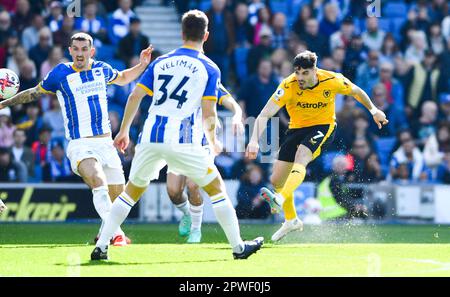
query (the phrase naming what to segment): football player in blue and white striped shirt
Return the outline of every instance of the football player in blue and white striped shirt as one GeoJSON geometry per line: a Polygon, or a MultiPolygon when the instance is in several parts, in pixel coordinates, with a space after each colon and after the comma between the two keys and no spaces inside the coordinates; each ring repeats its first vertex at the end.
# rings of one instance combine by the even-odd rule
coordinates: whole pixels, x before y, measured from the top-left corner
{"type": "Polygon", "coordinates": [[[151,63],[128,99],[121,128],[113,143],[123,152],[129,144],[129,130],[133,119],[141,102],[146,94],[154,97],[136,148],[136,152],[131,166],[130,177],[125,189],[114,202],[99,239],[91,255],[92,260],[108,259],[107,249],[113,232],[124,222],[134,204],[139,200],[151,181],[159,176],[159,171],[167,164],[170,171],[186,176],[202,187],[211,200],[214,213],[230,244],[235,259],[245,259],[260,249],[263,243],[262,236],[246,243],[242,240],[236,213],[223,185],[223,181],[215,165],[201,144],[204,132],[214,154],[219,154],[222,148],[215,134],[217,116],[216,104],[220,82],[220,69],[202,53],[203,44],[208,38],[208,19],[204,13],[197,9],[184,14],[182,18],[182,26],[183,46],[158,58],[151,63]]]}
{"type": "MultiPolygon", "coordinates": [[[[125,182],[121,161],[113,144],[107,106],[107,84],[125,85],[137,79],[144,71],[150,62],[152,47],[143,50],[140,55],[140,63],[134,67],[120,72],[104,62],[91,59],[95,54],[92,37],[85,33],[76,33],[71,38],[69,49],[73,62],[63,63],[58,64],[36,87],[25,90],[10,98],[0,103],[0,109],[9,106],[31,102],[39,99],[45,93],[55,94],[60,104],[63,115],[66,138],[69,142],[67,149],[67,153],[73,172],[81,176],[87,185],[92,189],[94,206],[100,217],[105,220],[111,209],[111,202],[123,191],[125,182]]],[[[115,245],[127,245],[127,239],[120,228],[111,236],[115,245]]]]}

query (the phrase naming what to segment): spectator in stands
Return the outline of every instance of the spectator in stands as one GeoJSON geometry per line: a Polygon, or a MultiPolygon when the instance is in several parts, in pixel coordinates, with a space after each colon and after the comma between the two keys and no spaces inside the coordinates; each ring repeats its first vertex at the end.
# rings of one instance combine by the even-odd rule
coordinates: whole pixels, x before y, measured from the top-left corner
{"type": "Polygon", "coordinates": [[[11,18],[7,11],[1,11],[0,14],[0,45],[4,44],[4,43],[13,30],[13,29],[11,26],[11,18]]]}
{"type": "Polygon", "coordinates": [[[13,143],[13,134],[15,129],[16,129],[12,122],[11,117],[11,111],[8,107],[4,109],[0,110],[0,147],[10,147],[13,143]]]}
{"type": "Polygon", "coordinates": [[[411,34],[411,43],[408,47],[405,52],[405,58],[409,63],[414,64],[421,63],[424,58],[425,54],[425,50],[428,48],[426,37],[424,32],[422,31],[413,31],[411,34]]]}
{"type": "Polygon", "coordinates": [[[57,31],[61,29],[62,27],[64,17],[63,14],[63,7],[61,2],[59,1],[52,1],[49,6],[50,12],[49,16],[47,17],[46,22],[50,29],[52,33],[57,31]]]}
{"type": "Polygon", "coordinates": [[[39,14],[34,14],[32,17],[31,26],[26,27],[23,32],[22,35],[22,39],[21,39],[23,47],[28,51],[32,48],[39,43],[39,33],[41,29],[45,27],[45,22],[43,17],[39,14]]]}
{"type": "Polygon", "coordinates": [[[0,182],[20,182],[25,183],[27,180],[27,171],[25,165],[22,163],[14,161],[8,148],[4,147],[0,147],[0,182]]]}
{"type": "Polygon", "coordinates": [[[27,139],[26,145],[30,146],[38,137],[40,131],[43,125],[42,119],[39,115],[40,111],[39,107],[37,103],[30,103],[26,105],[26,115],[22,118],[21,118],[16,126],[18,129],[22,129],[26,131],[27,139]]]}
{"type": "Polygon", "coordinates": [[[363,89],[366,93],[370,93],[372,86],[374,86],[376,81],[379,80],[379,65],[380,67],[379,58],[379,51],[371,50],[368,55],[368,61],[364,62],[358,66],[356,74],[355,83],[363,89]]]}
{"type": "Polygon", "coordinates": [[[371,149],[367,140],[363,138],[357,138],[354,142],[350,153],[347,158],[349,162],[349,171],[347,174],[347,181],[357,183],[368,183],[380,181],[382,177],[381,170],[381,166],[378,159],[377,155],[371,149]]]}
{"type": "Polygon", "coordinates": [[[272,31],[267,28],[259,32],[261,40],[260,44],[251,48],[248,53],[247,61],[248,71],[248,75],[251,75],[257,72],[258,66],[263,59],[269,59],[273,52],[272,43],[272,31]]]}
{"type": "Polygon", "coordinates": [[[401,145],[394,153],[391,159],[390,164],[390,175],[389,179],[399,179],[404,180],[415,181],[426,178],[426,175],[424,171],[424,161],[423,154],[416,145],[412,136],[411,132],[408,130],[403,130],[398,134],[398,138],[401,145]]]}
{"type": "Polygon", "coordinates": [[[217,64],[221,71],[221,75],[222,83],[226,85],[230,63],[230,56],[235,47],[235,39],[234,32],[235,34],[233,15],[225,9],[225,0],[213,0],[211,9],[206,14],[209,20],[208,27],[208,31],[211,33],[204,45],[205,54],[213,61],[217,64]]]}
{"type": "Polygon", "coordinates": [[[395,58],[399,56],[401,57],[402,55],[398,45],[392,33],[388,32],[385,36],[380,52],[380,60],[383,64],[383,62],[388,62],[392,64],[394,63],[395,58]]]}
{"type": "Polygon", "coordinates": [[[369,127],[370,123],[366,112],[360,109],[357,109],[353,110],[352,115],[353,121],[352,119],[353,126],[350,133],[348,131],[344,131],[352,137],[352,144],[355,140],[359,139],[363,139],[367,141],[369,146],[373,148],[374,141],[374,137],[372,133],[370,132],[369,127]]]}
{"type": "Polygon", "coordinates": [[[31,60],[26,60],[20,65],[19,70],[19,74],[20,84],[19,91],[25,90],[36,86],[38,82],[37,79],[37,72],[36,67],[33,61],[31,60]]]}
{"type": "Polygon", "coordinates": [[[64,63],[69,61],[64,57],[64,54],[61,46],[55,46],[51,48],[51,49],[47,59],[42,63],[40,70],[40,79],[42,79],[56,66],[60,63],[64,63]]]}
{"type": "Polygon", "coordinates": [[[34,155],[30,147],[25,145],[26,139],[26,135],[24,130],[16,129],[13,135],[14,142],[11,151],[13,158],[13,160],[17,162],[21,162],[25,165],[27,169],[28,175],[30,177],[34,176],[34,155]]]}
{"type": "Polygon", "coordinates": [[[254,26],[254,36],[253,45],[257,46],[258,45],[260,44],[262,35],[259,33],[263,30],[271,29],[270,23],[271,15],[269,9],[270,8],[264,6],[264,7],[260,8],[257,13],[258,17],[258,21],[257,22],[254,26]]]}
{"type": "Polygon", "coordinates": [[[439,55],[445,50],[446,46],[446,42],[442,34],[442,32],[441,27],[439,23],[433,23],[430,27],[427,35],[427,39],[429,48],[431,48],[436,55],[439,55]]]}
{"type": "Polygon", "coordinates": [[[249,47],[252,45],[254,37],[254,27],[250,24],[248,16],[249,15],[248,10],[248,6],[244,3],[238,3],[235,8],[234,21],[235,34],[236,42],[236,47],[249,47]]]}
{"type": "MultiPolygon", "coordinates": [[[[43,63],[48,57],[52,47],[52,41],[51,39],[52,35],[50,29],[47,27],[43,27],[39,32],[39,40],[38,44],[31,48],[29,52],[29,56],[30,58],[35,64],[37,70],[40,70],[43,63]]],[[[39,72],[39,77],[43,76],[39,72]]]]}
{"type": "Polygon", "coordinates": [[[80,182],[81,180],[71,172],[70,162],[66,156],[64,151],[64,147],[62,141],[54,140],[50,144],[50,151],[51,155],[48,161],[42,168],[42,175],[43,181],[48,182],[69,182],[76,181],[80,182]]]}
{"type": "Polygon", "coordinates": [[[64,120],[62,114],[60,105],[56,96],[51,96],[50,110],[46,112],[43,117],[43,124],[50,128],[52,132],[51,133],[51,139],[65,139],[65,130],[62,124],[64,120]]]}
{"type": "Polygon", "coordinates": [[[329,40],[326,35],[322,35],[319,31],[319,24],[317,20],[313,18],[308,20],[307,19],[305,33],[299,37],[307,43],[308,50],[315,52],[319,57],[319,61],[320,58],[328,55],[329,53],[329,40]]]}
{"type": "Polygon", "coordinates": [[[378,27],[378,18],[374,17],[367,17],[366,20],[366,29],[367,30],[362,33],[362,38],[364,43],[370,50],[379,51],[381,49],[386,32],[385,32],[378,27]]]}
{"type": "Polygon", "coordinates": [[[109,28],[108,31],[110,41],[114,44],[118,44],[119,40],[128,34],[129,30],[130,19],[136,16],[132,9],[132,0],[118,0],[119,8],[114,11],[109,21],[110,30],[109,28]]]}
{"type": "Polygon", "coordinates": [[[348,187],[347,183],[348,161],[346,157],[341,155],[334,158],[332,167],[333,171],[330,178],[330,182],[329,186],[332,194],[338,204],[347,210],[347,214],[346,218],[350,219],[357,218],[366,218],[368,214],[367,207],[363,203],[362,198],[357,195],[348,187]]]}
{"type": "Polygon", "coordinates": [[[338,8],[336,3],[334,2],[329,2],[325,4],[324,11],[324,16],[320,23],[319,30],[320,33],[325,36],[330,36],[334,33],[338,31],[340,28],[340,24],[338,18],[338,8]]]}
{"type": "Polygon", "coordinates": [[[423,62],[414,64],[414,65],[410,70],[408,74],[408,95],[406,96],[407,110],[407,115],[411,118],[418,117],[423,102],[432,98],[437,98],[437,89],[440,73],[440,71],[436,63],[436,57],[431,50],[426,50],[423,62]]]}
{"type": "Polygon", "coordinates": [[[450,184],[450,150],[447,150],[444,155],[443,162],[438,166],[437,171],[437,175],[436,180],[445,184],[450,184]]]}
{"type": "Polygon", "coordinates": [[[345,76],[351,80],[354,80],[355,78],[358,66],[362,64],[367,59],[368,53],[368,48],[364,45],[361,34],[354,34],[351,39],[350,44],[346,51],[346,56],[344,62],[344,67],[343,72],[344,76],[345,76]]]}
{"type": "Polygon", "coordinates": [[[137,18],[131,18],[130,23],[130,32],[123,38],[119,42],[118,48],[117,55],[128,67],[131,65],[131,59],[135,57],[139,57],[141,51],[149,46],[149,41],[148,37],[142,34],[141,29],[141,21],[137,18]]]}
{"type": "Polygon", "coordinates": [[[334,66],[334,71],[341,73],[343,72],[344,65],[345,59],[346,51],[344,47],[336,47],[332,53],[332,58],[334,66]]]}
{"type": "Polygon", "coordinates": [[[286,21],[286,16],[282,13],[275,13],[273,16],[272,22],[273,34],[273,42],[272,44],[274,49],[280,48],[285,49],[287,48],[288,36],[288,31],[286,25],[287,19],[286,21]]]}
{"type": "Polygon", "coordinates": [[[269,217],[270,213],[270,206],[262,201],[259,197],[259,192],[261,187],[265,185],[263,178],[264,175],[262,169],[256,164],[249,165],[241,178],[241,182],[237,193],[237,197],[236,214],[239,219],[264,219],[269,217]]]}
{"type": "Polygon", "coordinates": [[[89,0],[84,2],[83,11],[84,15],[75,22],[75,30],[79,30],[87,33],[93,37],[94,41],[94,46],[99,47],[104,43],[108,43],[108,38],[106,21],[101,17],[97,13],[98,8],[97,7],[98,4],[96,0],[89,0]]]}
{"type": "Polygon", "coordinates": [[[12,56],[8,58],[6,66],[9,69],[13,71],[17,74],[20,72],[20,67],[25,61],[30,60],[26,51],[22,46],[19,45],[14,48],[12,52],[12,56]]]}
{"type": "Polygon", "coordinates": [[[351,42],[353,36],[355,32],[355,29],[354,24],[352,18],[349,17],[344,19],[341,26],[339,30],[334,33],[330,36],[330,49],[332,53],[334,49],[338,47],[348,48],[351,42]]]}
{"type": "Polygon", "coordinates": [[[280,83],[283,78],[281,75],[281,69],[283,62],[285,62],[289,60],[288,58],[288,54],[286,50],[280,48],[275,50],[271,56],[270,59],[272,63],[273,69],[274,74],[279,78],[281,78],[280,83]]]}
{"type": "Polygon", "coordinates": [[[18,36],[16,31],[11,31],[10,35],[7,38],[3,48],[0,43],[0,67],[5,67],[10,59],[12,59],[14,53],[14,49],[20,44],[19,41],[18,36]]]}
{"type": "Polygon", "coordinates": [[[441,122],[436,133],[431,134],[426,141],[423,152],[425,164],[430,170],[431,175],[430,180],[437,180],[438,178],[439,167],[443,162],[445,156],[445,152],[450,151],[450,122],[441,122]]]}
{"type": "Polygon", "coordinates": [[[42,167],[47,164],[49,160],[50,145],[51,135],[51,128],[47,126],[42,126],[40,130],[39,131],[39,135],[38,140],[34,141],[31,146],[32,151],[33,151],[35,163],[35,166],[40,166],[40,168],[44,168],[42,167]]]}
{"type": "Polygon", "coordinates": [[[311,6],[308,4],[304,4],[306,5],[302,5],[300,9],[297,17],[293,25],[292,31],[298,36],[300,36],[304,35],[307,20],[313,18],[311,6]]]}
{"type": "Polygon", "coordinates": [[[381,63],[380,68],[380,74],[379,79],[374,82],[375,85],[380,83],[385,86],[386,92],[387,102],[390,104],[395,104],[399,109],[403,109],[405,105],[404,100],[404,90],[402,85],[397,79],[393,77],[394,73],[394,65],[387,61],[381,63]]]}
{"type": "Polygon", "coordinates": [[[433,134],[435,134],[438,122],[438,105],[433,101],[425,101],[422,106],[421,110],[421,114],[419,118],[414,120],[411,124],[411,128],[413,132],[413,135],[416,140],[419,147],[423,147],[428,138],[433,134]]]}
{"type": "Polygon", "coordinates": [[[251,2],[249,5],[249,20],[251,24],[251,25],[255,26],[258,21],[258,13],[260,9],[265,7],[264,1],[262,0],[251,0],[251,2]]]}
{"type": "Polygon", "coordinates": [[[272,72],[272,65],[269,59],[264,59],[259,64],[257,74],[253,74],[245,81],[244,81],[238,94],[238,99],[243,111],[244,118],[251,117],[256,118],[265,105],[267,101],[271,96],[278,86],[278,82],[272,72]]]}
{"type": "Polygon", "coordinates": [[[440,118],[441,120],[448,121],[450,122],[450,93],[448,94],[442,93],[439,98],[440,100],[440,113],[441,111],[440,118]]]}
{"type": "Polygon", "coordinates": [[[32,18],[32,12],[30,8],[30,4],[28,0],[17,0],[16,9],[15,13],[12,19],[12,24],[13,28],[19,32],[19,35],[21,35],[24,29],[30,25],[32,18]]]}
{"type": "Polygon", "coordinates": [[[447,41],[447,43],[450,39],[450,14],[443,19],[443,20],[441,24],[442,32],[444,37],[447,41]]]}
{"type": "MultiPolygon", "coordinates": [[[[53,33],[53,41],[55,45],[59,45],[64,49],[68,48],[68,47],[70,43],[70,39],[73,34],[74,28],[74,18],[73,18],[69,16],[65,15],[63,21],[63,23],[61,29],[53,33]]],[[[64,56],[67,56],[68,50],[65,51],[66,55],[64,56]]]]}

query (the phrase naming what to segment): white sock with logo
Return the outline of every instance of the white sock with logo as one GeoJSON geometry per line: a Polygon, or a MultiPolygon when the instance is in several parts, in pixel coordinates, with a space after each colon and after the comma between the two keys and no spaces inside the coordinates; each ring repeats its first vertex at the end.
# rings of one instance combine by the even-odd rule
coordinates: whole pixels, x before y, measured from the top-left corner
{"type": "Polygon", "coordinates": [[[204,204],[197,206],[191,204],[189,209],[192,220],[191,229],[191,231],[195,230],[199,230],[201,229],[203,213],[204,204]]]}

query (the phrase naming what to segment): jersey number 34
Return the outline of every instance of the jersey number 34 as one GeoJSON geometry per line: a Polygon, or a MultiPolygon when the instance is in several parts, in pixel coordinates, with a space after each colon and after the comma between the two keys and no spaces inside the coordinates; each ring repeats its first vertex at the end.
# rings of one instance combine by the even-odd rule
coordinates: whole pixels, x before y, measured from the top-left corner
{"type": "Polygon", "coordinates": [[[155,101],[155,105],[160,105],[164,103],[167,99],[167,98],[172,99],[178,101],[177,108],[181,110],[183,103],[187,101],[187,91],[182,89],[181,94],[178,94],[182,88],[187,82],[189,79],[189,77],[185,76],[183,78],[176,88],[174,89],[168,97],[168,93],[167,86],[174,76],[172,75],[165,75],[161,74],[158,76],[158,80],[163,80],[163,82],[160,88],[161,93],[162,91],[162,96],[155,101]]]}

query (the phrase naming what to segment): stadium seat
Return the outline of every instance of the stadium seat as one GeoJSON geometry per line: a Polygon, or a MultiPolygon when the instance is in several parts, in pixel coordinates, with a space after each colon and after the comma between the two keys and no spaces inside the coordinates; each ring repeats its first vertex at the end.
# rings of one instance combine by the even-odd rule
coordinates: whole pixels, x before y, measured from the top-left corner
{"type": "Polygon", "coordinates": [[[325,171],[327,173],[331,173],[332,171],[332,167],[334,158],[338,156],[342,156],[345,155],[341,152],[337,151],[332,151],[324,153],[321,157],[320,157],[322,161],[322,165],[323,171],[325,171]]]}
{"type": "Polygon", "coordinates": [[[402,1],[397,1],[393,2],[389,1],[390,2],[385,3],[383,9],[383,17],[388,18],[406,17],[408,10],[408,8],[406,4],[402,1]]]}
{"type": "Polygon", "coordinates": [[[392,26],[391,27],[392,31],[391,31],[396,39],[397,42],[400,42],[401,36],[400,31],[403,25],[406,21],[406,16],[404,16],[402,17],[392,18],[391,21],[392,26]]]}
{"type": "Polygon", "coordinates": [[[290,1],[280,0],[271,0],[270,3],[270,8],[273,14],[276,13],[280,12],[288,16],[289,14],[290,9],[289,8],[290,1]]]}
{"type": "Polygon", "coordinates": [[[126,68],[126,66],[124,62],[120,60],[114,59],[112,59],[107,61],[112,67],[120,71],[127,69],[126,68]]]}
{"type": "Polygon", "coordinates": [[[236,73],[239,80],[241,81],[246,78],[247,74],[247,62],[248,48],[242,47],[240,47],[235,49],[234,54],[235,63],[236,67],[236,73]]]}
{"type": "Polygon", "coordinates": [[[379,24],[379,28],[384,31],[387,32],[391,32],[391,19],[380,18],[378,22],[379,24]]]}
{"type": "Polygon", "coordinates": [[[380,162],[381,165],[384,170],[383,171],[388,167],[389,163],[389,159],[392,151],[396,143],[396,138],[394,137],[385,137],[383,138],[379,138],[379,139],[375,141],[375,148],[377,152],[380,162]]]}

